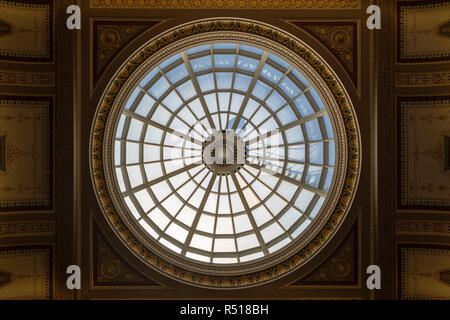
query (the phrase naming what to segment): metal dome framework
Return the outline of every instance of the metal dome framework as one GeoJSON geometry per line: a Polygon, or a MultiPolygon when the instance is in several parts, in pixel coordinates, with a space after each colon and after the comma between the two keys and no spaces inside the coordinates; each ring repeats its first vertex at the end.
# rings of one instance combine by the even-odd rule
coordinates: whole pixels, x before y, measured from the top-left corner
{"type": "Polygon", "coordinates": [[[117,128],[115,143],[115,169],[120,188],[129,209],[143,228],[157,241],[172,251],[192,259],[212,263],[236,263],[249,261],[270,255],[297,239],[321,210],[332,182],[335,153],[333,129],[323,102],[314,87],[300,71],[279,56],[253,46],[229,42],[204,44],[182,51],[168,58],[148,73],[135,89],[126,103],[117,128]],[[202,149],[216,130],[222,132],[231,131],[245,143],[247,157],[243,166],[223,165],[209,166],[203,162],[202,149]]]}

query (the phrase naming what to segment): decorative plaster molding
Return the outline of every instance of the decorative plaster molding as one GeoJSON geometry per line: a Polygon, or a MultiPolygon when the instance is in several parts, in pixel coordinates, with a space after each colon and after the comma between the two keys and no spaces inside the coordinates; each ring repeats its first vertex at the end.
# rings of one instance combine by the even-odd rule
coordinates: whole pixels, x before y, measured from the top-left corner
{"type": "Polygon", "coordinates": [[[23,221],[19,222],[0,222],[0,237],[15,237],[19,236],[42,235],[53,235],[55,230],[55,225],[54,221],[23,221]]]}
{"type": "Polygon", "coordinates": [[[0,85],[26,86],[33,87],[55,87],[55,72],[30,72],[20,71],[4,70],[0,70],[0,85]]]}
{"type": "Polygon", "coordinates": [[[395,77],[396,87],[410,87],[433,86],[437,86],[450,85],[450,71],[442,71],[440,72],[400,72],[396,73],[395,77]]]}
{"type": "Polygon", "coordinates": [[[356,9],[360,8],[360,0],[323,0],[319,1],[303,0],[282,0],[278,1],[264,0],[212,0],[117,0],[113,1],[109,0],[90,0],[90,8],[131,8],[176,9],[356,9]]]}

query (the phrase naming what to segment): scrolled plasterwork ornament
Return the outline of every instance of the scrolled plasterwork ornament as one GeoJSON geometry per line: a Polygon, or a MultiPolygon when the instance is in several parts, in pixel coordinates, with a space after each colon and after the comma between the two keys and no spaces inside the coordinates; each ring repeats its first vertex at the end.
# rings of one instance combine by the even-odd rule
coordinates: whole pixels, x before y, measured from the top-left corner
{"type": "Polygon", "coordinates": [[[194,22],[175,28],[155,38],[139,49],[135,55],[130,58],[116,74],[105,91],[97,109],[92,128],[90,157],[92,178],[96,194],[102,210],[110,224],[124,243],[148,265],[168,276],[196,286],[219,288],[236,288],[260,284],[277,278],[297,268],[308,260],[328,242],[347,214],[353,199],[359,178],[360,168],[360,136],[355,114],[351,102],[341,84],[328,66],[308,47],[292,36],[271,26],[252,21],[232,18],[224,19],[219,18],[194,22]],[[202,266],[184,259],[178,260],[155,245],[144,243],[138,229],[127,223],[117,196],[113,189],[110,168],[111,141],[114,125],[120,110],[120,104],[126,97],[128,88],[152,66],[171,52],[206,41],[219,41],[223,40],[247,41],[288,56],[291,61],[299,60],[311,70],[311,77],[320,79],[322,95],[335,107],[329,110],[336,122],[336,132],[342,139],[335,141],[339,144],[341,170],[337,171],[337,180],[341,182],[335,194],[336,199],[327,203],[329,214],[317,227],[314,232],[307,233],[308,241],[300,248],[291,246],[280,254],[253,265],[242,264],[231,272],[225,268],[219,268],[215,266],[202,266]]]}

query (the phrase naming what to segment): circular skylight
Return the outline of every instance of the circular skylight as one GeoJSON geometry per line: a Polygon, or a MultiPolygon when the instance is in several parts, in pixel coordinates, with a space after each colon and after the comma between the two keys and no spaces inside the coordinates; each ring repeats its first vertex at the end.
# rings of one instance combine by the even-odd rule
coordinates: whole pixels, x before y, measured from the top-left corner
{"type": "Polygon", "coordinates": [[[227,42],[206,44],[187,49],[169,57],[149,72],[132,91],[124,107],[116,128],[114,160],[116,181],[130,213],[153,240],[172,252],[187,258],[211,264],[233,264],[246,262],[269,256],[299,239],[321,210],[333,181],[335,152],[333,128],[324,104],[314,86],[296,67],[273,53],[248,45],[227,42]]]}

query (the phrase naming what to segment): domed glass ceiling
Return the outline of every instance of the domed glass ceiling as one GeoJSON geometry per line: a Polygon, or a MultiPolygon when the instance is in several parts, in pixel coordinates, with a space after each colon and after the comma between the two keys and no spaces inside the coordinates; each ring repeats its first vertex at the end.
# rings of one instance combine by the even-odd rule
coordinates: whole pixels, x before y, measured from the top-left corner
{"type": "Polygon", "coordinates": [[[237,264],[265,257],[282,249],[301,236],[322,208],[333,180],[335,151],[333,129],[323,102],[314,87],[302,73],[289,63],[276,55],[252,46],[235,43],[211,43],[186,50],[168,58],[148,73],[130,95],[117,125],[114,157],[116,180],[128,209],[143,229],[161,245],[182,256],[202,262],[217,264],[237,264]]]}

